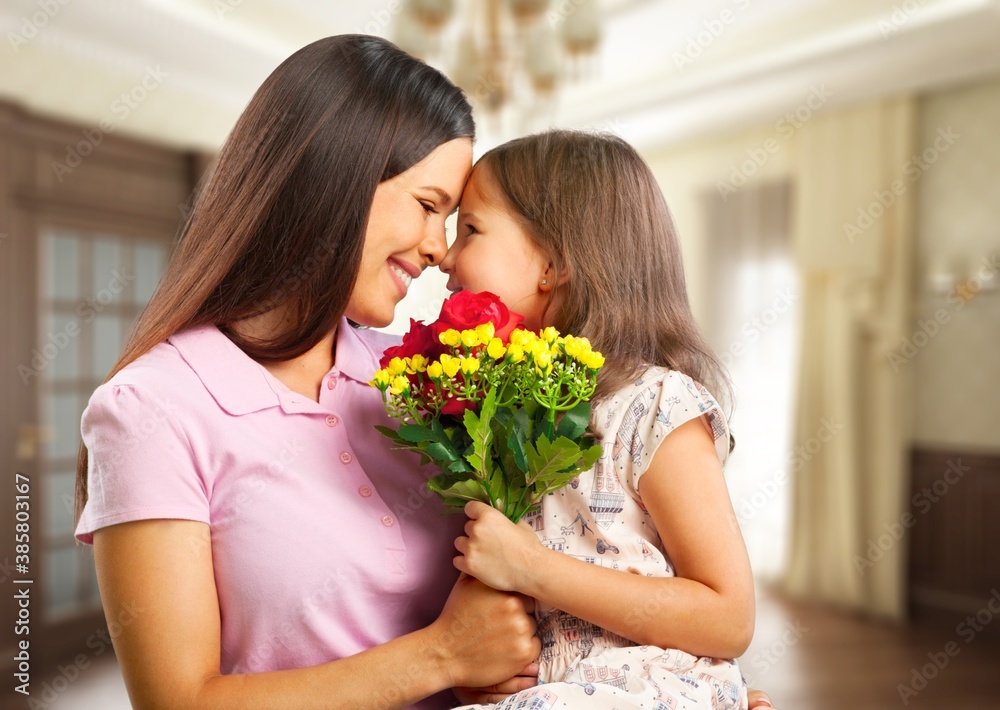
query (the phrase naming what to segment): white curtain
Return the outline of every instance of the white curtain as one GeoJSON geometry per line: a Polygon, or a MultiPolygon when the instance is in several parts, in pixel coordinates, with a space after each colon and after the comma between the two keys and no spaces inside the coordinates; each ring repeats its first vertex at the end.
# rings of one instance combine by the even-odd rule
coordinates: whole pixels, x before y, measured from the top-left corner
{"type": "Polygon", "coordinates": [[[895,620],[905,617],[906,540],[885,536],[902,521],[908,483],[906,458],[909,430],[909,368],[894,373],[886,354],[900,343],[910,323],[908,307],[913,254],[912,199],[916,186],[904,169],[915,146],[915,102],[900,98],[812,118],[796,135],[794,252],[802,287],[801,363],[794,420],[791,551],[783,587],[794,596],[831,603],[895,620]]]}

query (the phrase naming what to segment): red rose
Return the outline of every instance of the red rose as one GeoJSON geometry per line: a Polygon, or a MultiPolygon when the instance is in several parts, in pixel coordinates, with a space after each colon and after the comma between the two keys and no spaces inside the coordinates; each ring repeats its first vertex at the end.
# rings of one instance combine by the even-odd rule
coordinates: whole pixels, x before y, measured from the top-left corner
{"type": "Polygon", "coordinates": [[[393,346],[385,350],[379,363],[381,368],[385,368],[393,357],[407,358],[417,354],[423,355],[433,360],[445,351],[432,327],[411,318],[409,331],[403,336],[401,344],[397,346],[393,346]]]}
{"type": "Polygon", "coordinates": [[[431,326],[436,336],[449,329],[466,330],[490,322],[494,325],[496,336],[506,342],[510,332],[523,320],[523,316],[509,310],[497,296],[489,292],[474,293],[466,291],[459,291],[447,299],[442,306],[438,320],[431,326]]]}

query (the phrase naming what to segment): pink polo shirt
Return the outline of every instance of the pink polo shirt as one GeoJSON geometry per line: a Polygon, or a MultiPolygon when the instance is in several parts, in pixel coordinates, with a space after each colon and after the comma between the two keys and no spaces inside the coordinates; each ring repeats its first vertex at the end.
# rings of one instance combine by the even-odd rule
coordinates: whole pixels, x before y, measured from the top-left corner
{"type": "MultiPolygon", "coordinates": [[[[208,523],[222,620],[221,669],[226,675],[312,666],[351,655],[425,626],[436,618],[458,574],[451,564],[454,538],[461,534],[465,516],[446,515],[440,502],[424,486],[433,469],[420,467],[414,454],[390,450],[390,442],[372,428],[387,423],[378,391],[367,385],[383,349],[397,340],[378,332],[353,329],[343,320],[337,332],[335,366],[323,380],[319,403],[290,390],[212,325],[184,331],[156,346],[95,391],[82,417],[82,436],[90,452],[89,499],[75,534],[79,540],[92,544],[93,530],[140,519],[185,519],[208,523]]],[[[421,708],[449,708],[454,698],[449,691],[417,705],[421,708]]],[[[189,544],[209,544],[208,535],[189,544]]]]}

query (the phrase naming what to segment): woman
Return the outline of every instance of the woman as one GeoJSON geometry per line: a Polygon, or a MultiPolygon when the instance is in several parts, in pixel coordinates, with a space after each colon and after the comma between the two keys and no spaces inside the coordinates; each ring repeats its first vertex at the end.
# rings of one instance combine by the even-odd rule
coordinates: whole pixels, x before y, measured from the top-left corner
{"type": "Polygon", "coordinates": [[[375,37],[343,36],[323,39],[294,54],[264,81],[222,149],[157,291],[131,332],[125,352],[85,410],[77,489],[77,538],[93,544],[104,606],[108,619],[131,618],[114,643],[133,705],[142,708],[448,708],[453,686],[493,687],[460,693],[464,702],[484,701],[526,687],[539,646],[523,598],[494,591],[470,578],[455,580],[450,547],[465,521],[440,515],[443,507],[424,493],[424,475],[404,453],[389,451],[373,426],[384,421],[378,393],[365,384],[389,338],[348,325],[386,326],[413,277],[445,256],[444,219],[455,207],[471,167],[473,124],[465,97],[439,73],[375,37]]]}

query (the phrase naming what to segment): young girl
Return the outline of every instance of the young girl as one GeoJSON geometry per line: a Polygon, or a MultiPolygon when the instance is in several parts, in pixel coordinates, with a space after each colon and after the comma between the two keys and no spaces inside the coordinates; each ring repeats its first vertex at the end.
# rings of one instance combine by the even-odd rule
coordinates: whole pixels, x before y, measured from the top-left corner
{"type": "Polygon", "coordinates": [[[526,319],[526,327],[554,326],[562,332],[587,337],[606,357],[590,425],[604,452],[595,467],[547,498],[517,526],[485,504],[469,502],[464,536],[457,538],[455,566],[499,590],[516,591],[535,598],[541,651],[539,686],[509,697],[496,708],[747,708],[747,691],[734,659],[748,648],[754,625],[754,595],[748,558],[721,473],[732,444],[723,412],[705,384],[718,391],[727,385],[724,374],[697,330],[690,313],[678,243],[668,208],[649,168],[626,142],[611,136],[556,131],[512,141],[487,153],[476,165],[461,200],[457,239],[442,264],[452,290],[492,291],[526,319]]]}

